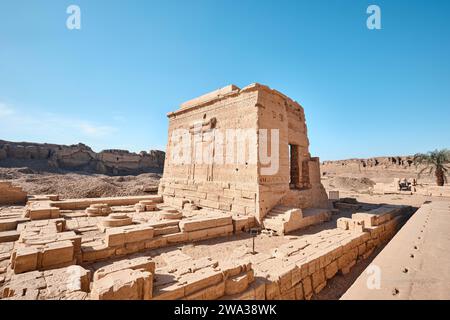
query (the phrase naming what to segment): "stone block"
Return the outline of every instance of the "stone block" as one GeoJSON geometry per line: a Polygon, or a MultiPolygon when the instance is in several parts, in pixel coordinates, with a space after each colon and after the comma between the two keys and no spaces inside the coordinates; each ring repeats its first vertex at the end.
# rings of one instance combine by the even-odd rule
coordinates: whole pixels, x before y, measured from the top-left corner
{"type": "Polygon", "coordinates": [[[136,226],[130,227],[124,227],[125,235],[125,242],[127,243],[141,241],[149,240],[149,239],[153,238],[154,232],[154,228],[150,226],[140,225],[136,226]]]}
{"type": "Polygon", "coordinates": [[[154,249],[163,247],[167,245],[168,243],[167,236],[160,236],[162,237],[157,237],[150,240],[148,240],[144,242],[145,246],[145,249],[154,249]]]}
{"type": "Polygon", "coordinates": [[[32,207],[28,209],[27,210],[27,216],[32,220],[36,220],[51,219],[58,218],[60,214],[60,212],[59,208],[53,207],[32,207]]]}
{"type": "Polygon", "coordinates": [[[201,270],[192,274],[190,274],[185,277],[184,276],[182,280],[186,282],[185,287],[185,295],[189,295],[200,290],[205,288],[211,285],[217,284],[223,280],[223,276],[221,272],[210,269],[201,270]]]}
{"type": "Polygon", "coordinates": [[[106,229],[106,244],[110,247],[119,246],[128,243],[143,241],[149,240],[153,238],[154,232],[154,228],[150,226],[142,225],[132,225],[128,226],[106,229]]]}
{"type": "Polygon", "coordinates": [[[302,284],[304,296],[306,300],[310,300],[313,294],[313,290],[311,277],[308,276],[302,280],[302,284]]]}
{"type": "MultiPolygon", "coordinates": [[[[154,292],[153,299],[156,300],[174,300],[181,299],[185,297],[185,290],[184,292],[185,287],[183,286],[178,285],[178,283],[172,283],[172,284],[161,286],[157,288],[154,292]]],[[[157,283],[155,280],[155,284],[157,283]]]]}
{"type": "Polygon", "coordinates": [[[96,270],[94,274],[93,279],[95,281],[100,279],[111,273],[113,273],[122,270],[128,269],[137,270],[141,269],[150,273],[154,274],[155,270],[155,264],[150,257],[136,257],[138,258],[133,258],[122,260],[120,260],[104,266],[96,270]]]}
{"type": "Polygon", "coordinates": [[[19,223],[21,223],[29,221],[31,219],[25,218],[10,218],[6,219],[0,219],[0,232],[7,231],[15,231],[19,223]]]}
{"type": "Polygon", "coordinates": [[[236,233],[243,232],[247,230],[249,225],[248,220],[249,220],[248,217],[244,216],[234,216],[232,217],[233,227],[233,232],[236,233]]]}
{"type": "Polygon", "coordinates": [[[227,295],[231,295],[235,294],[240,293],[246,290],[249,285],[249,276],[245,273],[246,274],[241,274],[230,278],[226,280],[225,281],[225,294],[227,295]]]}
{"type": "Polygon", "coordinates": [[[337,227],[338,229],[347,230],[349,229],[349,222],[352,220],[348,218],[338,218],[337,221],[337,227]]]}
{"type": "Polygon", "coordinates": [[[231,235],[233,232],[233,226],[231,225],[224,225],[226,226],[221,226],[213,228],[207,229],[207,237],[210,238],[218,237],[223,236],[231,235]]]}
{"type": "Polygon", "coordinates": [[[110,247],[121,246],[125,244],[125,235],[122,229],[115,228],[111,228],[106,230],[106,243],[108,247],[110,247]]]}
{"type": "Polygon", "coordinates": [[[299,284],[295,286],[295,300],[302,300],[304,299],[304,295],[302,283],[299,283],[299,284]]]}
{"type": "Polygon", "coordinates": [[[350,261],[347,265],[342,268],[341,267],[341,272],[343,275],[348,274],[351,270],[352,267],[356,264],[356,260],[351,260],[353,261],[350,261]]]}
{"type": "Polygon", "coordinates": [[[125,243],[125,254],[130,254],[135,253],[141,251],[145,249],[145,242],[143,241],[139,241],[135,242],[125,243]]]}
{"type": "Polygon", "coordinates": [[[377,225],[377,215],[368,213],[356,213],[352,214],[352,219],[357,220],[363,220],[366,227],[372,227],[377,225]]]}
{"type": "Polygon", "coordinates": [[[226,225],[232,225],[232,220],[231,216],[227,216],[223,217],[211,217],[191,219],[185,219],[179,222],[179,226],[181,231],[187,232],[206,229],[213,228],[226,225]]]}
{"type": "Polygon", "coordinates": [[[315,293],[318,293],[324,286],[325,283],[326,285],[326,278],[323,269],[320,269],[318,270],[312,274],[311,279],[312,277],[312,285],[315,293]]]}
{"type": "Polygon", "coordinates": [[[279,285],[277,281],[270,281],[270,280],[266,282],[265,287],[265,295],[267,300],[279,300],[281,297],[280,289],[279,285]]]}
{"type": "Polygon", "coordinates": [[[61,265],[67,263],[71,263],[74,258],[74,247],[71,241],[67,240],[65,241],[60,241],[48,244],[46,246],[43,250],[42,255],[42,263],[41,261],[42,268],[48,268],[52,266],[61,265]]]}
{"type": "Polygon", "coordinates": [[[220,283],[210,286],[194,293],[186,296],[184,299],[189,300],[214,300],[218,299],[223,296],[224,296],[225,292],[225,282],[220,282],[220,283]]]}
{"type": "Polygon", "coordinates": [[[325,273],[326,279],[330,279],[333,278],[338,271],[338,266],[337,261],[333,261],[333,262],[326,266],[325,269],[325,273]]]}
{"type": "Polygon", "coordinates": [[[178,233],[174,233],[163,235],[162,238],[163,236],[166,240],[168,244],[180,243],[187,242],[189,238],[188,233],[180,232],[176,232],[178,233]]]}
{"type": "Polygon", "coordinates": [[[19,239],[20,233],[14,230],[9,230],[11,231],[4,231],[0,232],[0,243],[7,242],[11,242],[15,241],[19,239]]]}
{"type": "Polygon", "coordinates": [[[126,269],[111,273],[93,283],[91,294],[92,299],[103,300],[149,300],[152,298],[153,278],[150,272],[139,270],[126,269]]]}
{"type": "Polygon", "coordinates": [[[85,262],[91,262],[110,258],[115,255],[116,250],[115,248],[111,248],[106,245],[102,244],[103,245],[99,245],[91,247],[82,247],[82,261],[85,262]]]}
{"type": "Polygon", "coordinates": [[[24,272],[36,270],[38,267],[38,258],[39,252],[37,248],[33,247],[23,247],[17,249],[13,256],[13,269],[16,274],[22,273],[24,272]]]}
{"type": "Polygon", "coordinates": [[[296,267],[291,265],[280,269],[278,272],[280,291],[281,295],[282,294],[289,290],[293,287],[292,282],[292,270],[296,267]]]}
{"type": "Polygon", "coordinates": [[[189,241],[197,241],[207,239],[208,235],[208,233],[207,229],[202,229],[204,230],[199,230],[188,232],[187,231],[189,241]]]}

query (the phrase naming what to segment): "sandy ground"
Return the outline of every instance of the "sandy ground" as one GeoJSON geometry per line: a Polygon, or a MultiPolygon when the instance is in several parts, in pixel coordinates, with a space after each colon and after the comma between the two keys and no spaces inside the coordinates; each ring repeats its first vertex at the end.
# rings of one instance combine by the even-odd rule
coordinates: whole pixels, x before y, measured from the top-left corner
{"type": "Polygon", "coordinates": [[[0,168],[0,180],[10,181],[19,186],[30,195],[49,194],[57,194],[64,198],[86,198],[116,196],[144,195],[155,191],[160,179],[161,175],[153,173],[148,173],[135,176],[108,176],[99,174],[77,173],[60,173],[37,171],[27,168],[0,168]]]}

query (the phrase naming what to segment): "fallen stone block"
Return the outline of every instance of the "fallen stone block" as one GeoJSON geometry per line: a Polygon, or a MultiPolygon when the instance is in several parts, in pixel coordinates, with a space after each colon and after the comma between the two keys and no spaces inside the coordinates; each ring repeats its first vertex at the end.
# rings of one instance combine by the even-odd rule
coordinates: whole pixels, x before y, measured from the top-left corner
{"type": "Polygon", "coordinates": [[[151,273],[146,271],[127,269],[108,274],[104,277],[98,280],[93,282],[91,294],[91,299],[104,300],[148,300],[152,298],[153,277],[151,273]]]}

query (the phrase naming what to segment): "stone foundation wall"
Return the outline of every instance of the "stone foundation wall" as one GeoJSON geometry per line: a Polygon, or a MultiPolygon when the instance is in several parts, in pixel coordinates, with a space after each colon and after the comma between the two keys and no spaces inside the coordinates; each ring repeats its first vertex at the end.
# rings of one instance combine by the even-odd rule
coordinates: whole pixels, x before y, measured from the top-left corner
{"type": "MultiPolygon", "coordinates": [[[[292,241],[275,249],[271,255],[265,254],[260,254],[251,259],[253,268],[255,272],[255,279],[260,279],[259,284],[265,286],[264,295],[257,296],[254,290],[246,291],[234,298],[241,299],[246,298],[272,300],[278,299],[291,300],[311,299],[313,295],[318,293],[325,288],[327,281],[332,278],[339,272],[346,274],[360,259],[364,259],[371,255],[375,248],[385,243],[391,239],[401,225],[409,208],[386,208],[382,214],[383,218],[366,228],[361,220],[361,215],[348,220],[355,221],[354,228],[340,223],[336,229],[327,230],[292,241]]],[[[376,215],[380,215],[379,211],[376,215]]]]}
{"type": "Polygon", "coordinates": [[[0,205],[6,205],[25,204],[27,200],[27,193],[23,191],[20,187],[13,186],[12,183],[4,181],[0,181],[0,205]]]}
{"type": "Polygon", "coordinates": [[[189,202],[199,206],[231,212],[232,214],[255,215],[257,206],[256,200],[257,198],[257,191],[258,186],[255,184],[243,184],[227,183],[207,182],[191,183],[193,182],[184,183],[176,181],[170,181],[162,180],[160,184],[159,194],[163,196],[164,202],[177,208],[181,209],[185,203],[189,202]]]}

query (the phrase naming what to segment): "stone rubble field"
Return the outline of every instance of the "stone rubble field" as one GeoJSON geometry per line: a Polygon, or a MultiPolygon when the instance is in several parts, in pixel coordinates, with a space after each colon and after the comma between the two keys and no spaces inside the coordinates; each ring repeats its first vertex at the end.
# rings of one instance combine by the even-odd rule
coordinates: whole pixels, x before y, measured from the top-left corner
{"type": "Polygon", "coordinates": [[[360,261],[369,257],[374,250],[388,241],[411,212],[411,206],[360,204],[344,200],[334,204],[338,207],[329,221],[295,231],[287,235],[279,235],[267,229],[256,237],[256,254],[252,253],[252,240],[247,231],[255,225],[255,218],[241,215],[229,216],[215,210],[198,209],[178,210],[164,204],[159,196],[146,196],[80,199],[60,199],[55,195],[30,198],[27,206],[3,206],[0,213],[0,295],[4,299],[190,299],[312,299],[325,289],[327,282],[338,274],[347,274],[360,261]]]}

